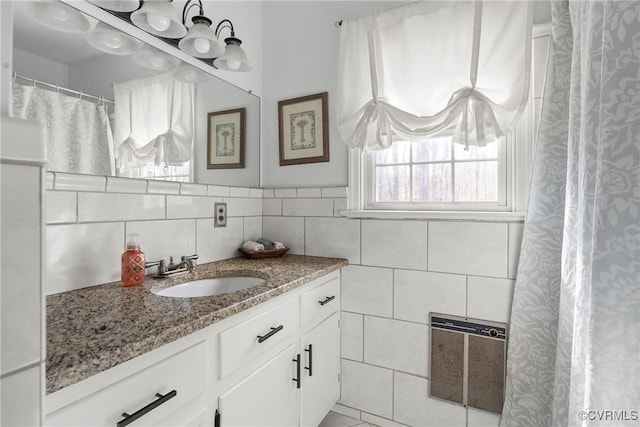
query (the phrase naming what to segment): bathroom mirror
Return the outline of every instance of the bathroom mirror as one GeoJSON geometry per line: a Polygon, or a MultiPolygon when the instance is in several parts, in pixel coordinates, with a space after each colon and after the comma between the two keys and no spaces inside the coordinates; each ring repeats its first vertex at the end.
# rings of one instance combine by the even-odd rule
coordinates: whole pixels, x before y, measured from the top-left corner
{"type": "MultiPolygon", "coordinates": [[[[43,25],[34,18],[34,10],[54,16],[57,10],[42,10],[44,5],[50,4],[69,5],[59,2],[13,1],[13,77],[12,88],[20,87],[11,94],[13,103],[22,89],[34,86],[105,105],[108,112],[110,130],[115,138],[110,156],[117,155],[119,147],[118,132],[114,133],[116,120],[121,119],[123,108],[117,115],[111,102],[114,98],[114,83],[117,87],[164,73],[157,57],[151,58],[152,65],[141,65],[147,50],[157,53],[157,49],[136,39],[132,42],[126,33],[127,38],[108,40],[104,46],[118,47],[130,43],[136,54],[119,54],[107,53],[94,47],[96,35],[101,30],[113,28],[89,15],[83,14],[89,22],[88,30],[73,33],[43,25]]],[[[187,73],[186,79],[195,85],[193,109],[193,152],[190,172],[178,179],[149,174],[136,176],[141,178],[192,181],[198,183],[253,187],[259,187],[260,99],[256,96],[200,69],[195,68],[163,52],[168,56],[162,60],[171,64],[172,69],[166,72],[175,75],[184,69],[187,73]],[[207,169],[208,130],[207,117],[209,113],[229,110],[245,108],[244,157],[244,168],[226,169],[207,169]]],[[[91,157],[96,155],[89,150],[83,140],[80,149],[68,148],[63,152],[55,152],[55,156],[91,157]]],[[[82,133],[89,125],[82,120],[72,119],[62,132],[82,133]]],[[[125,115],[133,118],[143,115],[144,111],[135,111],[136,102],[127,105],[133,113],[125,115]]],[[[81,173],[88,172],[54,167],[50,171],[81,173]]],[[[115,172],[113,164],[110,169],[94,172],[100,175],[111,175],[115,172]]],[[[68,108],[56,108],[55,117],[64,114],[68,108]]],[[[183,111],[185,106],[181,104],[175,111],[183,111]]]]}

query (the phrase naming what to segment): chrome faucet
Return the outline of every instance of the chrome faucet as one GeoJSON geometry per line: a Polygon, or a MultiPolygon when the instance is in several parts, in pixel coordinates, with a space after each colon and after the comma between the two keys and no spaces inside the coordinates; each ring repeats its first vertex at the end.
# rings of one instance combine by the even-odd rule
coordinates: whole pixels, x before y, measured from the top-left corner
{"type": "Polygon", "coordinates": [[[188,256],[181,256],[181,262],[177,264],[174,264],[173,257],[170,257],[169,265],[167,267],[167,272],[173,272],[177,270],[186,268],[190,273],[194,271],[196,264],[196,260],[200,257],[196,254],[188,256]]]}
{"type": "Polygon", "coordinates": [[[158,268],[155,277],[167,277],[176,274],[189,272],[190,273],[194,271],[196,264],[196,260],[200,257],[196,254],[188,256],[182,256],[180,263],[175,264],[172,256],[170,258],[168,266],[165,261],[161,260],[147,263],[145,265],[146,268],[157,266],[158,268]]]}

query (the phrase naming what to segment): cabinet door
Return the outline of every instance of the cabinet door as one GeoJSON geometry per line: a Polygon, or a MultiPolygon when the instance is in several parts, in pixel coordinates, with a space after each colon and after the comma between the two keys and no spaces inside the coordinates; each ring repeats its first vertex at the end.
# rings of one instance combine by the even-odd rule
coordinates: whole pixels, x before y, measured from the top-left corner
{"type": "Polygon", "coordinates": [[[339,378],[340,366],[340,346],[339,313],[335,313],[301,338],[300,343],[300,350],[303,355],[302,384],[300,398],[300,427],[317,426],[339,398],[340,390],[339,378]]]}
{"type": "Polygon", "coordinates": [[[278,427],[297,426],[298,388],[293,380],[296,376],[296,366],[297,346],[292,344],[274,358],[227,391],[219,397],[220,426],[225,427],[269,426],[278,427]]]}

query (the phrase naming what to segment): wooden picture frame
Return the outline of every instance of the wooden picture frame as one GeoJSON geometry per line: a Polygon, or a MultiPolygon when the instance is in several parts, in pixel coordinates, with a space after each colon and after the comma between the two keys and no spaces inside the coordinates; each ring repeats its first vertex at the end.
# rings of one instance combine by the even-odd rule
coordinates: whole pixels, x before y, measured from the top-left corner
{"type": "Polygon", "coordinates": [[[329,162],[328,107],[328,92],[315,94],[286,100],[278,101],[279,123],[279,149],[281,166],[321,162],[329,162]]]}
{"type": "Polygon", "coordinates": [[[239,108],[208,113],[207,148],[207,169],[218,169],[241,168],[245,168],[245,161],[244,157],[245,149],[245,124],[246,108],[239,108]]]}

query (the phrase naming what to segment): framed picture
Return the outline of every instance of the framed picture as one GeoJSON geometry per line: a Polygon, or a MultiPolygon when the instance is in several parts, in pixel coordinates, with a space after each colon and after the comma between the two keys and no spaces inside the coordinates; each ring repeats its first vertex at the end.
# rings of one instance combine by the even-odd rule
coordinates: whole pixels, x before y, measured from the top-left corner
{"type": "Polygon", "coordinates": [[[278,102],[279,118],[279,149],[281,166],[329,161],[328,111],[327,102],[328,94],[326,92],[282,101],[278,102]]]}
{"type": "Polygon", "coordinates": [[[245,140],[245,108],[235,109],[208,113],[208,128],[207,167],[209,169],[245,168],[244,156],[245,140]]]}

